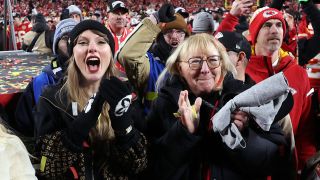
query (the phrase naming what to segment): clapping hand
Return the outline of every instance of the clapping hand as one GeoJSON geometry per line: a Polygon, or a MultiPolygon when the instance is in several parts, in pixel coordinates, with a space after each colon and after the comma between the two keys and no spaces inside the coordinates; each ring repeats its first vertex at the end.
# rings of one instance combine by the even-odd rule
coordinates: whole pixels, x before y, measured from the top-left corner
{"type": "Polygon", "coordinates": [[[194,105],[191,105],[189,101],[188,95],[188,91],[186,90],[182,91],[181,90],[178,102],[179,109],[178,111],[180,115],[180,119],[181,123],[185,126],[190,133],[194,133],[198,129],[200,120],[199,115],[200,107],[202,103],[202,99],[198,97],[195,101],[194,105]]]}

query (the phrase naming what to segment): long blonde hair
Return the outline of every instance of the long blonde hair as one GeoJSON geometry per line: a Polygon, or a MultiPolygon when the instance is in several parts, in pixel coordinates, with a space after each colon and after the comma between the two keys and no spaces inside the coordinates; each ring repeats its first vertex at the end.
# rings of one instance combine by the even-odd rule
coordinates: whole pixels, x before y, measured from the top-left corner
{"type": "Polygon", "coordinates": [[[174,75],[180,75],[177,64],[180,60],[189,54],[198,53],[199,51],[205,53],[209,51],[208,47],[213,45],[218,51],[220,56],[221,56],[221,65],[222,73],[221,73],[223,77],[228,73],[226,72],[231,72],[235,77],[236,73],[236,70],[234,66],[230,60],[226,50],[224,46],[217,40],[211,35],[210,35],[206,33],[200,33],[191,36],[181,43],[170,56],[168,59],[166,63],[166,67],[159,77],[156,84],[157,90],[158,90],[163,86],[165,81],[167,77],[167,73],[169,73],[171,77],[174,75]]]}
{"type": "MultiPolygon", "coordinates": [[[[65,78],[65,82],[60,91],[59,97],[62,97],[62,92],[67,93],[68,101],[68,105],[72,102],[77,102],[78,106],[78,111],[82,111],[87,103],[90,97],[87,93],[85,88],[81,87],[81,82],[83,79],[83,77],[77,65],[76,65],[74,56],[72,55],[68,61],[69,62],[67,70],[67,75],[65,78]]],[[[114,137],[114,131],[113,131],[108,113],[109,105],[106,103],[104,103],[101,113],[99,117],[94,131],[91,131],[90,136],[92,139],[96,139],[103,140],[110,139],[114,137]]],[[[114,61],[111,55],[110,63],[104,75],[104,79],[114,75],[114,61]]],[[[101,32],[94,30],[90,30],[94,33],[102,37],[108,41],[107,36],[101,32]]],[[[75,40],[77,42],[79,35],[75,40]]]]}

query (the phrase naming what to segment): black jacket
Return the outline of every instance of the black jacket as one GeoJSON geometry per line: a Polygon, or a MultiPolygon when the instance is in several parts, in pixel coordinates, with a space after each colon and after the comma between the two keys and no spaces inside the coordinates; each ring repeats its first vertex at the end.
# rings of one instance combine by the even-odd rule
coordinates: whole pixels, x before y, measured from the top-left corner
{"type": "MultiPolygon", "coordinates": [[[[205,179],[207,172],[211,171],[211,179],[227,180],[232,179],[264,179],[266,175],[269,175],[279,170],[280,160],[278,152],[279,144],[272,141],[259,135],[260,131],[250,127],[244,130],[242,133],[247,143],[247,147],[243,149],[233,150],[228,149],[222,142],[219,134],[214,134],[210,125],[210,117],[216,112],[203,103],[200,110],[200,124],[197,132],[194,134],[189,133],[173,114],[178,111],[178,99],[181,90],[189,90],[184,81],[175,75],[173,78],[168,80],[165,86],[161,89],[157,98],[147,119],[148,124],[148,136],[152,144],[150,153],[151,173],[152,179],[171,179],[196,180],[205,179]]],[[[214,92],[209,96],[202,98],[212,105],[219,104],[217,107],[221,106],[221,99],[226,92],[214,92]]],[[[244,84],[228,76],[225,80],[224,85],[231,84],[244,84]]],[[[283,136],[278,127],[274,127],[279,138],[279,142],[283,142],[283,136]]],[[[189,91],[189,99],[192,104],[196,98],[193,94],[189,91]]],[[[238,86],[238,90],[243,90],[249,87],[242,87],[238,86]]],[[[236,88],[230,87],[230,90],[236,88]]]]}
{"type": "Polygon", "coordinates": [[[60,96],[58,93],[62,86],[62,82],[46,89],[40,97],[36,108],[35,117],[35,134],[37,138],[37,146],[36,144],[37,157],[46,157],[46,165],[43,171],[39,172],[40,177],[47,179],[51,179],[55,178],[62,179],[67,179],[72,177],[72,168],[76,170],[80,178],[91,179],[94,175],[94,179],[104,179],[109,178],[113,179],[128,178],[130,179],[135,178],[136,174],[145,169],[146,165],[146,140],[140,132],[134,128],[128,137],[123,138],[116,135],[115,139],[106,141],[98,140],[93,143],[88,142],[87,146],[80,146],[73,143],[67,132],[72,128],[72,122],[77,118],[72,113],[71,105],[67,103],[67,95],[63,91],[60,96]]]}

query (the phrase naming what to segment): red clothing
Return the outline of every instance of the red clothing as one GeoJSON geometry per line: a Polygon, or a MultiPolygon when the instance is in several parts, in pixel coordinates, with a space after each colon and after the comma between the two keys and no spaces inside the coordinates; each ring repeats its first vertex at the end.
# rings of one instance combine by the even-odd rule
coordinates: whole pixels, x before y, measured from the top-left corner
{"type": "Polygon", "coordinates": [[[303,14],[301,21],[300,21],[298,26],[299,32],[299,37],[305,37],[309,38],[313,36],[313,32],[310,32],[308,28],[308,23],[306,14],[303,14]]]}
{"type": "MultiPolygon", "coordinates": [[[[238,19],[239,21],[238,17],[234,16],[229,13],[227,13],[225,17],[220,24],[216,32],[229,31],[235,31],[235,27],[239,24],[238,19]]],[[[290,52],[294,55],[296,56],[297,44],[297,37],[296,28],[293,28],[289,33],[289,42],[287,43],[283,43],[281,48],[285,50],[286,51],[290,52]]],[[[247,37],[246,37],[249,42],[251,41],[250,36],[250,35],[247,37]]]]}
{"type": "MultiPolygon", "coordinates": [[[[18,51],[19,50],[22,48],[23,38],[24,40],[24,35],[32,29],[32,27],[30,27],[30,22],[23,22],[25,23],[20,23],[22,24],[18,26],[14,26],[15,35],[17,47],[18,51]]],[[[10,37],[10,27],[8,27],[7,32],[7,37],[10,37]]]]}
{"type": "MultiPolygon", "coordinates": [[[[294,105],[290,113],[290,115],[293,127],[293,131],[295,136],[296,149],[298,158],[298,169],[301,170],[308,158],[315,154],[316,151],[315,132],[316,131],[311,110],[311,96],[307,96],[307,94],[310,90],[310,83],[306,71],[298,65],[296,60],[290,56],[285,52],[281,50],[281,59],[277,67],[273,68],[270,57],[265,57],[252,55],[245,72],[256,82],[259,82],[271,76],[276,73],[283,71],[288,80],[290,86],[297,91],[293,96],[294,98],[294,105]]],[[[228,13],[221,23],[216,32],[227,31],[234,31],[235,27],[238,23],[238,18],[228,13]]],[[[283,43],[282,47],[296,55],[297,40],[296,29],[289,32],[290,39],[288,44],[283,43]]],[[[250,42],[250,37],[249,35],[248,39],[250,42]]]]}
{"type": "Polygon", "coordinates": [[[296,28],[295,27],[290,31],[289,32],[288,42],[283,42],[281,48],[286,51],[289,52],[291,52],[296,58],[297,54],[297,49],[298,51],[297,47],[298,39],[296,28]]]}
{"type": "MultiPolygon", "coordinates": [[[[110,31],[113,36],[115,44],[115,53],[114,51],[115,55],[119,49],[120,44],[124,41],[125,41],[126,38],[131,31],[128,29],[124,28],[124,30],[120,38],[118,38],[116,34],[112,31],[111,27],[108,25],[107,27],[110,31]]],[[[125,73],[125,70],[117,60],[115,63],[116,68],[119,70],[120,70],[121,73],[125,73]]]]}
{"type": "Polygon", "coordinates": [[[225,17],[221,22],[217,30],[216,31],[216,32],[229,31],[233,31],[235,30],[235,26],[239,23],[238,21],[238,17],[234,16],[229,13],[228,12],[225,16],[225,17]]]}
{"type": "Polygon", "coordinates": [[[272,66],[271,58],[267,57],[252,55],[250,60],[246,69],[246,73],[257,83],[277,73],[282,71],[285,75],[289,83],[289,86],[297,92],[293,94],[294,101],[294,105],[290,113],[290,117],[292,122],[293,130],[295,138],[296,148],[298,159],[298,167],[300,171],[303,167],[305,163],[308,158],[315,154],[316,150],[315,133],[315,126],[312,115],[311,108],[311,96],[306,96],[310,90],[310,86],[308,77],[306,72],[303,68],[298,65],[296,60],[290,56],[285,52],[281,50],[280,60],[277,66],[274,69],[272,66]]]}

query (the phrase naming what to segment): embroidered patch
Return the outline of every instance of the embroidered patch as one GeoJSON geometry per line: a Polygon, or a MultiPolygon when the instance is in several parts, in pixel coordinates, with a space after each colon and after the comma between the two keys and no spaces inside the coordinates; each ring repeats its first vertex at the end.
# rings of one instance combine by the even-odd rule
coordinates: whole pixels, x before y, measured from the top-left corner
{"type": "Polygon", "coordinates": [[[130,95],[132,94],[128,95],[121,99],[116,106],[114,114],[118,117],[123,115],[126,111],[127,112],[128,109],[131,103],[132,95],[130,95]]]}
{"type": "Polygon", "coordinates": [[[277,14],[279,13],[273,10],[268,10],[264,12],[263,15],[264,18],[268,18],[277,14]]]}

